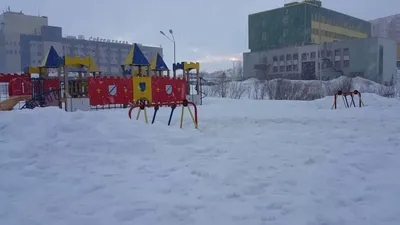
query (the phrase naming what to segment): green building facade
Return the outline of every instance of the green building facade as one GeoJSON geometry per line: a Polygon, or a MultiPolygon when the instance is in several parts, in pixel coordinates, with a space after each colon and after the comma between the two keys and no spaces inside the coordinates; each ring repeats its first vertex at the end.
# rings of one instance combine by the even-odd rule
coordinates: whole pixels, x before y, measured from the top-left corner
{"type": "Polygon", "coordinates": [[[262,51],[291,46],[295,46],[327,42],[332,42],[338,40],[345,40],[357,38],[366,38],[370,36],[371,30],[371,24],[367,21],[359,19],[334,11],[320,7],[320,1],[315,1],[296,2],[284,5],[284,7],[262,12],[249,15],[248,22],[248,28],[249,48],[252,52],[257,51],[262,51]]]}

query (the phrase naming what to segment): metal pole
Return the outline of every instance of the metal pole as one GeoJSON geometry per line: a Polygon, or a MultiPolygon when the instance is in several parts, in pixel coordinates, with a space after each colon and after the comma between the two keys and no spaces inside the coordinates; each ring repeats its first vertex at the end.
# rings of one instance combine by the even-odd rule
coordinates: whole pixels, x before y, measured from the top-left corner
{"type": "Polygon", "coordinates": [[[174,39],[173,43],[174,47],[174,64],[176,64],[176,43],[174,39]]]}
{"type": "MultiPolygon", "coordinates": [[[[323,65],[321,58],[322,60],[321,48],[320,48],[322,43],[321,32],[321,26],[322,20],[321,15],[321,11],[319,11],[319,33],[318,31],[319,37],[319,46],[318,44],[319,48],[319,72],[321,83],[321,97],[324,97],[323,85],[322,74],[322,63],[323,65]]],[[[321,9],[320,7],[319,10],[321,9]]]]}

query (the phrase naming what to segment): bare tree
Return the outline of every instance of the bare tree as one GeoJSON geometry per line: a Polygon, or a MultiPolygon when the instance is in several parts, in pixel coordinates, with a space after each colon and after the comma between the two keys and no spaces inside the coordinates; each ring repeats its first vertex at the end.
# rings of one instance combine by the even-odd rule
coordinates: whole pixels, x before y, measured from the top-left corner
{"type": "Polygon", "coordinates": [[[219,97],[226,98],[227,96],[228,88],[228,84],[229,80],[224,71],[222,74],[218,76],[217,80],[217,84],[215,85],[216,91],[219,97]]]}
{"type": "Polygon", "coordinates": [[[246,90],[246,88],[244,84],[240,82],[231,82],[228,84],[229,98],[236,99],[240,99],[242,97],[246,90]]]}

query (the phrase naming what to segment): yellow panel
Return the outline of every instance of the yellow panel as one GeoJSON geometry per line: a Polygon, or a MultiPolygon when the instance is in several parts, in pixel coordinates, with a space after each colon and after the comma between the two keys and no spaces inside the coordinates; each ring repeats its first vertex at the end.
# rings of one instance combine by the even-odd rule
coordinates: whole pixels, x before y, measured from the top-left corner
{"type": "Polygon", "coordinates": [[[130,65],[132,64],[132,60],[134,52],[134,47],[133,45],[129,52],[123,63],[123,65],[130,65]]]}
{"type": "Polygon", "coordinates": [[[397,59],[400,60],[400,43],[398,44],[397,45],[397,59]]]}
{"type": "MultiPolygon", "coordinates": [[[[321,23],[316,21],[312,21],[312,25],[311,26],[312,28],[324,31],[328,31],[330,32],[339,34],[344,35],[355,38],[367,38],[368,36],[368,34],[349,29],[342,27],[330,25],[325,23],[321,23]]],[[[323,37],[321,34],[321,39],[325,38],[327,40],[339,40],[332,37],[323,37]]],[[[319,43],[319,36],[316,40],[315,38],[316,42],[314,43],[319,43]]],[[[324,42],[323,39],[322,42],[324,42]]],[[[318,36],[320,35],[315,35],[318,36]]],[[[329,41],[324,41],[327,42],[329,41]]]]}
{"type": "Polygon", "coordinates": [[[81,66],[81,65],[87,67],[88,72],[100,72],[100,70],[95,62],[92,58],[93,57],[88,56],[84,58],[76,57],[72,58],[68,56],[66,56],[65,59],[65,66],[70,66],[74,67],[81,66]]]}
{"type": "Polygon", "coordinates": [[[332,37],[321,36],[313,34],[312,35],[312,42],[315,43],[319,43],[330,42],[339,41],[339,39],[332,38],[332,37]]]}
{"type": "Polygon", "coordinates": [[[138,101],[139,100],[146,100],[150,103],[152,103],[152,86],[151,77],[134,77],[132,78],[133,82],[133,96],[134,102],[138,101]]]}
{"type": "Polygon", "coordinates": [[[155,55],[151,62],[150,67],[151,70],[156,70],[157,56],[158,56],[156,53],[155,55]]]}
{"type": "Polygon", "coordinates": [[[200,68],[200,66],[199,62],[188,62],[190,63],[184,62],[184,70],[196,69],[198,72],[200,68]]]}

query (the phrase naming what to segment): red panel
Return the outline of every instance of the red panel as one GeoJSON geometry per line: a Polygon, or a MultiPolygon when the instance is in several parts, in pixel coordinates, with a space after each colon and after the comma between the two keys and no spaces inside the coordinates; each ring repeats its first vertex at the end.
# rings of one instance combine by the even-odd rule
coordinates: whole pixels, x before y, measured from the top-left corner
{"type": "Polygon", "coordinates": [[[133,99],[132,86],[133,86],[131,78],[119,78],[121,77],[117,78],[115,83],[117,92],[116,97],[115,95],[116,104],[131,104],[133,99]]]}
{"type": "Polygon", "coordinates": [[[163,81],[164,77],[154,76],[152,78],[151,76],[152,90],[152,99],[153,103],[161,103],[165,101],[165,87],[163,86],[164,82],[163,81]]]}
{"type": "Polygon", "coordinates": [[[104,105],[108,104],[108,98],[105,97],[108,96],[108,89],[107,84],[103,81],[106,81],[106,78],[96,77],[97,78],[92,77],[88,77],[88,93],[90,100],[90,105],[104,105]]]}
{"type": "Polygon", "coordinates": [[[90,77],[88,81],[88,91],[90,99],[90,104],[93,105],[121,104],[130,104],[133,98],[132,89],[132,79],[130,78],[101,77],[94,78],[90,77]]]}
{"type": "Polygon", "coordinates": [[[180,78],[176,78],[178,79],[173,79],[174,81],[174,87],[173,92],[175,97],[175,101],[182,101],[186,99],[186,79],[180,78]]]}
{"type": "Polygon", "coordinates": [[[156,76],[152,77],[152,94],[153,102],[156,103],[168,103],[180,101],[184,100],[186,97],[186,80],[180,78],[160,77],[156,76]]]}
{"type": "Polygon", "coordinates": [[[31,80],[27,80],[26,77],[19,77],[11,76],[14,77],[13,79],[9,80],[8,87],[9,95],[10,97],[14,96],[27,95],[32,95],[32,85],[30,81],[31,80]]]}
{"type": "Polygon", "coordinates": [[[43,92],[46,92],[52,90],[59,89],[60,87],[59,83],[59,79],[57,78],[48,78],[43,81],[43,92]]]}

